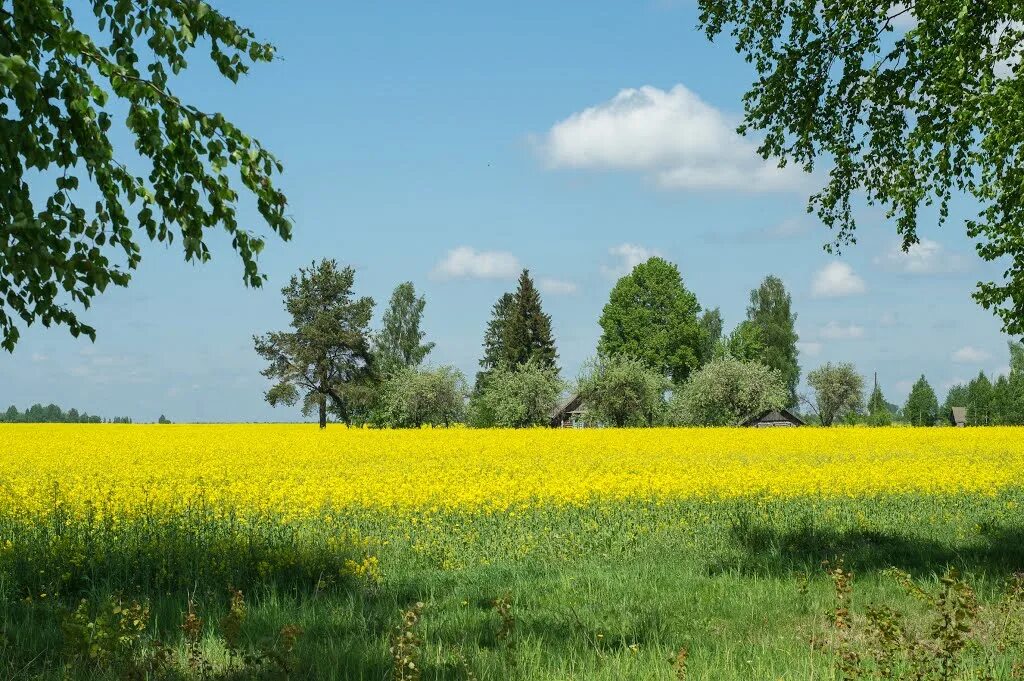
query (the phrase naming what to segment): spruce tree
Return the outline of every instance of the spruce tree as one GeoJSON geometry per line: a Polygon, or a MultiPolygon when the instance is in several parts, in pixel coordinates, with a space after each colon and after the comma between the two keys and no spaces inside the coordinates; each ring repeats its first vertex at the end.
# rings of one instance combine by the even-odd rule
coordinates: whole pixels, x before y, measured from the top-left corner
{"type": "Polygon", "coordinates": [[[483,356],[479,362],[481,369],[477,374],[475,384],[475,389],[478,393],[483,387],[489,374],[503,363],[505,352],[504,348],[505,330],[512,312],[515,300],[513,293],[504,293],[492,307],[492,313],[485,332],[483,344],[483,356]]]}
{"type": "Polygon", "coordinates": [[[748,320],[759,328],[761,340],[764,347],[763,355],[758,359],[768,366],[779,371],[786,382],[789,395],[787,406],[791,408],[797,405],[797,396],[796,391],[800,376],[797,345],[798,335],[795,330],[796,314],[792,312],[792,300],[780,278],[771,275],[766,277],[758,288],[751,291],[747,315],[748,320]]]}
{"type": "Polygon", "coordinates": [[[556,361],[557,353],[552,333],[550,316],[543,312],[540,294],[528,272],[525,268],[520,276],[508,319],[503,329],[503,360],[508,367],[517,367],[532,360],[542,369],[553,368],[557,371],[556,361]]]}

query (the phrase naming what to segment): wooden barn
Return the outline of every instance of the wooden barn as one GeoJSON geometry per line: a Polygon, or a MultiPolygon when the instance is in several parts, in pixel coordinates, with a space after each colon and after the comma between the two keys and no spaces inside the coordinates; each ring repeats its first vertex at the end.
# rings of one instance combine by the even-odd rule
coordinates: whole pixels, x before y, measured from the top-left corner
{"type": "Polygon", "coordinates": [[[577,392],[570,396],[556,409],[552,412],[550,424],[552,428],[583,427],[585,424],[585,420],[586,410],[583,404],[582,398],[577,392]]]}
{"type": "Polygon", "coordinates": [[[951,407],[948,415],[951,425],[958,427],[966,427],[966,417],[967,409],[964,407],[951,407]]]}
{"type": "Polygon", "coordinates": [[[793,413],[786,409],[780,409],[778,410],[766,410],[758,414],[753,415],[742,421],[739,425],[746,427],[755,427],[759,428],[768,427],[794,427],[806,425],[804,421],[793,413]]]}

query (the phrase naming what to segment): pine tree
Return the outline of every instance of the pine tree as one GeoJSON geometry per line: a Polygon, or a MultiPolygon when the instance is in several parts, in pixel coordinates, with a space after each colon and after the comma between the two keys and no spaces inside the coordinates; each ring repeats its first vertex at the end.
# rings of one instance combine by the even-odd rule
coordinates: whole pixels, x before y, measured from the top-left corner
{"type": "Polygon", "coordinates": [[[886,402],[877,379],[877,373],[874,380],[874,387],[868,403],[868,420],[870,425],[880,426],[892,424],[893,415],[886,402]]]}
{"type": "Polygon", "coordinates": [[[540,369],[554,368],[557,372],[556,360],[557,353],[552,333],[550,316],[543,312],[540,294],[529,274],[528,270],[524,269],[520,276],[508,319],[503,329],[503,360],[508,367],[517,367],[533,360],[540,369]]]}
{"type": "Polygon", "coordinates": [[[992,423],[992,409],[993,387],[991,382],[983,372],[979,372],[978,376],[969,382],[967,389],[967,425],[988,425],[992,423]]]}
{"type": "Polygon", "coordinates": [[[769,367],[778,370],[786,381],[789,394],[788,407],[794,407],[797,403],[796,389],[800,378],[797,344],[799,337],[795,330],[796,314],[792,312],[792,300],[780,278],[772,275],[766,277],[758,288],[751,291],[747,314],[748,320],[760,329],[764,352],[760,360],[769,367]]]}

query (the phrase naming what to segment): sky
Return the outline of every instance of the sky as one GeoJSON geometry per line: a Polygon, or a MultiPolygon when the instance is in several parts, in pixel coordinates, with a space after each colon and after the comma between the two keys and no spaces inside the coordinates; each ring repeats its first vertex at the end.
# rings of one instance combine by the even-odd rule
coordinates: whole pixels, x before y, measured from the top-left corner
{"type": "MultiPolygon", "coordinates": [[[[820,179],[777,167],[756,155],[757,140],[734,133],[753,73],[724,38],[713,44],[697,29],[695,5],[687,0],[639,2],[489,3],[281,3],[226,0],[214,4],[279,48],[279,60],[255,68],[235,86],[219,77],[198,52],[172,87],[182,98],[208,111],[220,111],[274,152],[286,166],[280,184],[288,196],[295,237],[287,243],[271,237],[259,263],[269,279],[261,290],[243,287],[241,265],[223,236],[210,237],[215,259],[205,265],[185,264],[179,245],[143,244],[143,261],[127,289],[108,289],[81,317],[99,331],[95,342],[73,338],[62,328],[29,327],[13,354],[0,353],[0,404],[54,403],[104,415],[154,422],[161,413],[176,421],[290,421],[302,419],[298,407],[270,408],[251,336],[287,327],[279,290],[299,268],[325,256],[356,268],[356,293],[377,301],[376,325],[394,286],[409,279],[427,299],[424,328],[436,346],[428,362],[455,365],[472,378],[491,306],[527,266],[542,289],[544,308],[552,317],[563,377],[573,379],[597,345],[600,312],[617,277],[653,254],[674,262],[704,308],[720,307],[727,331],[743,319],[750,291],[768,274],[780,276],[793,296],[803,373],[828,361],[850,361],[870,380],[875,371],[888,400],[902,404],[914,380],[924,373],[942,398],[948,386],[978,374],[1006,372],[1008,354],[999,321],[970,299],[976,282],[999,277],[1001,269],[978,259],[962,224],[978,207],[959,199],[942,229],[933,213],[923,213],[920,245],[904,255],[881,208],[858,209],[858,243],[835,256],[822,250],[832,235],[804,209],[820,179]]],[[[241,211],[247,228],[266,233],[251,205],[241,211]]]]}

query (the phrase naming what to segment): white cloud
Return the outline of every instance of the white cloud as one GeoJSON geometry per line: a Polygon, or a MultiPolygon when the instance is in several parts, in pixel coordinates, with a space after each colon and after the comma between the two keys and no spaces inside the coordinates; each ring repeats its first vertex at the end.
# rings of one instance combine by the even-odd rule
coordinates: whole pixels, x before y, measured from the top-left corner
{"type": "Polygon", "coordinates": [[[578,286],[575,282],[553,278],[541,278],[539,281],[539,287],[544,292],[553,295],[572,295],[578,292],[578,286]]]}
{"type": "Polygon", "coordinates": [[[618,258],[618,263],[613,266],[602,266],[602,271],[611,278],[618,278],[630,273],[635,266],[644,262],[651,258],[662,255],[656,250],[634,244],[624,243],[609,249],[609,254],[618,258]]]}
{"type": "Polygon", "coordinates": [[[623,89],[610,100],[571,115],[553,126],[540,142],[542,153],[551,167],[561,168],[638,171],[651,176],[662,187],[689,190],[725,190],[755,192],[800,190],[805,187],[805,175],[796,167],[779,168],[775,162],[761,159],[754,144],[735,133],[736,123],[680,83],[667,92],[651,86],[623,89]]]}
{"type": "Polygon", "coordinates": [[[952,355],[952,361],[960,363],[979,363],[985,361],[990,358],[990,354],[983,350],[970,346],[965,346],[955,351],[952,355]]]}
{"type": "Polygon", "coordinates": [[[822,343],[815,341],[798,341],[797,343],[798,349],[801,354],[805,354],[809,356],[819,356],[823,348],[822,343]]]}
{"type": "Polygon", "coordinates": [[[826,340],[849,340],[864,338],[864,328],[854,324],[843,325],[835,321],[829,321],[821,330],[819,335],[826,340]]]}
{"type": "Polygon", "coordinates": [[[471,247],[461,246],[449,251],[446,256],[435,268],[433,273],[435,277],[443,279],[466,278],[491,279],[513,278],[521,269],[519,260],[511,253],[496,251],[478,251],[471,247]]]}
{"type": "Polygon", "coordinates": [[[838,261],[832,261],[825,266],[815,274],[812,285],[812,295],[819,298],[840,297],[862,294],[866,291],[866,285],[863,279],[855,273],[849,264],[838,261]]]}
{"type": "Polygon", "coordinates": [[[891,248],[874,259],[875,264],[891,270],[911,274],[942,274],[962,271],[967,269],[968,263],[967,259],[959,254],[948,253],[943,245],[935,241],[923,238],[919,243],[911,245],[905,253],[899,243],[894,243],[891,248]]]}

